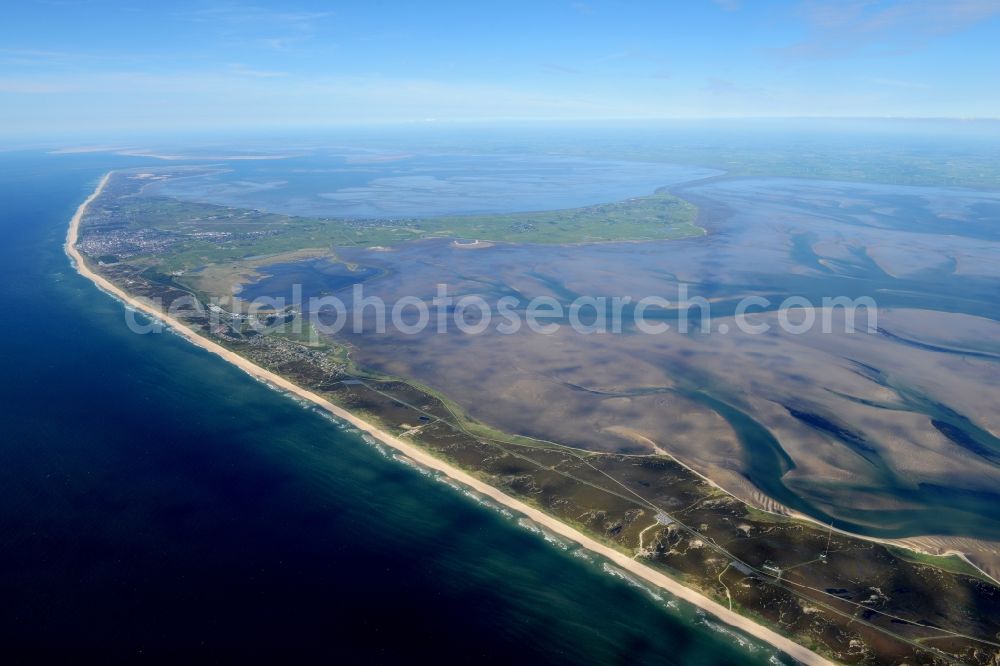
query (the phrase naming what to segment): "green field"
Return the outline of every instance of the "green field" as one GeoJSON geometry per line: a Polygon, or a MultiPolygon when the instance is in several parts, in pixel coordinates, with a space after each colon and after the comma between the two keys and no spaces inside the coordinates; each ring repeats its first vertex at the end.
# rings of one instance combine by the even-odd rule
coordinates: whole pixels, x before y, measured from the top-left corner
{"type": "Polygon", "coordinates": [[[159,268],[165,272],[186,271],[200,266],[230,262],[312,248],[391,246],[418,239],[439,237],[497,242],[563,244],[688,238],[703,235],[705,231],[696,225],[696,206],[669,194],[659,192],[623,201],[564,210],[493,215],[436,217],[389,220],[375,219],[332,219],[299,217],[161,198],[136,197],[123,200],[124,216],[139,228],[153,229],[168,235],[173,244],[167,251],[156,253],[159,268]]]}
{"type": "Polygon", "coordinates": [[[695,224],[697,209],[690,203],[664,192],[618,202],[573,209],[531,213],[521,213],[497,215],[442,217],[426,220],[426,236],[439,236],[507,242],[536,243],[566,243],[632,241],[684,238],[703,235],[705,231],[695,224]]]}

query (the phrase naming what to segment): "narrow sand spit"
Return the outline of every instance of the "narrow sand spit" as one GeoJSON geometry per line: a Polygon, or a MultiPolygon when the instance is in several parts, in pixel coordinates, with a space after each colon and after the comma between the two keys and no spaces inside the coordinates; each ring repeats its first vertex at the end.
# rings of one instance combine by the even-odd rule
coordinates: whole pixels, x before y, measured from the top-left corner
{"type": "Polygon", "coordinates": [[[722,621],[780,650],[799,662],[806,664],[831,664],[828,660],[787,638],[727,608],[619,551],[615,550],[576,530],[541,511],[505,494],[462,470],[444,462],[416,446],[378,428],[316,394],[300,387],[280,376],[252,363],[243,357],[200,335],[150,303],[134,298],[105,278],[91,271],[76,247],[81,219],[90,203],[100,195],[111,176],[111,171],[103,177],[95,190],[78,208],[70,222],[65,249],[70,258],[75,262],[77,271],[100,288],[132,307],[163,322],[192,343],[219,356],[253,376],[281,390],[289,392],[318,406],[407,456],[424,467],[434,470],[523,515],[554,533],[570,540],[612,562],[623,569],[706,611],[722,621]]]}

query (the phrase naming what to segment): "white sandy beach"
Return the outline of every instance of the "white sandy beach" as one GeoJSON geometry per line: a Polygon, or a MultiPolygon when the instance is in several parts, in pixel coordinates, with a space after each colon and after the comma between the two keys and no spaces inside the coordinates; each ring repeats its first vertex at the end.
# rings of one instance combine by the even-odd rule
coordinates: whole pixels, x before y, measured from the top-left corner
{"type": "Polygon", "coordinates": [[[280,376],[254,364],[241,356],[198,334],[181,322],[148,303],[131,296],[105,278],[90,270],[76,246],[81,220],[89,204],[97,198],[110,179],[110,172],[103,177],[95,190],[78,208],[71,220],[66,239],[66,252],[75,263],[78,272],[100,288],[134,308],[163,322],[192,343],[219,356],[250,374],[281,390],[289,392],[326,410],[339,419],[374,437],[425,467],[437,471],[479,493],[525,516],[553,533],[570,540],[610,561],[631,574],[699,607],[726,623],[780,650],[803,664],[830,664],[828,660],[799,644],[729,609],[657,571],[553,518],[540,510],[505,494],[462,470],[446,463],[414,445],[378,428],[316,394],[300,387],[280,376]]]}

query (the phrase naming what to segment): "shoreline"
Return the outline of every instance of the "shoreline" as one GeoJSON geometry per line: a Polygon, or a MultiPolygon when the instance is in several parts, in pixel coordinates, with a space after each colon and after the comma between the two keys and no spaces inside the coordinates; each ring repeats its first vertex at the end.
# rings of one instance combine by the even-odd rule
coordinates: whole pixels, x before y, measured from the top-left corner
{"type": "Polygon", "coordinates": [[[218,356],[256,378],[274,387],[308,401],[408,457],[420,465],[438,472],[459,483],[528,518],[549,530],[606,559],[628,572],[702,609],[721,621],[775,648],[800,663],[828,665],[832,662],[794,641],[720,604],[696,591],[563,523],[540,510],[502,492],[468,473],[433,456],[416,445],[405,441],[358,417],[317,394],[298,386],[281,376],[257,365],[236,353],[200,335],[180,321],[129,294],[102,276],[92,271],[76,247],[81,221],[88,207],[102,192],[113,172],[108,172],[102,178],[93,192],[80,204],[72,218],[66,236],[65,251],[75,264],[76,271],[102,290],[122,301],[125,305],[163,322],[191,343],[218,356]]]}
{"type": "Polygon", "coordinates": [[[798,520],[841,535],[910,551],[915,554],[936,557],[957,557],[995,585],[1000,588],[1000,576],[971,559],[968,552],[974,545],[989,545],[993,543],[972,537],[964,537],[929,535],[921,535],[894,538],[865,535],[839,528],[823,522],[807,514],[789,508],[775,500],[771,500],[775,508],[769,507],[757,499],[744,497],[724,487],[707,475],[699,471],[668,452],[659,451],[659,455],[664,455],[719,491],[758,511],[780,517],[798,520]],[[962,549],[953,543],[967,541],[962,549]],[[933,546],[935,541],[945,545],[933,546]]]}

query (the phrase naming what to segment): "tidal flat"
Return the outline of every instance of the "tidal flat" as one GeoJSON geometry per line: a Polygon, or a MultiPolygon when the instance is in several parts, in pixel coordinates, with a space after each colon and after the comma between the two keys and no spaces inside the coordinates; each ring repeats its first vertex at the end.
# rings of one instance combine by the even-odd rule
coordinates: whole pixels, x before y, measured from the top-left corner
{"type": "MultiPolygon", "coordinates": [[[[1000,194],[964,190],[771,179],[738,179],[676,187],[674,192],[698,204],[708,236],[667,242],[570,246],[500,245],[465,254],[443,241],[425,241],[377,252],[347,248],[337,251],[343,261],[379,268],[383,276],[366,284],[366,292],[391,302],[408,294],[431,300],[439,283],[447,283],[455,297],[476,293],[494,301],[504,295],[547,296],[566,304],[580,295],[673,297],[682,283],[712,303],[712,333],[578,335],[567,327],[551,337],[524,330],[516,335],[447,333],[345,335],[360,365],[416,380],[456,399],[473,417],[509,432],[592,450],[637,453],[669,452],[741,497],[766,508],[781,505],[845,529],[874,536],[903,537],[933,534],[997,540],[1000,525],[990,508],[996,503],[1000,423],[992,406],[1000,403],[995,351],[1000,332],[996,287],[1000,264],[982,258],[1000,255],[1000,232],[992,222],[1000,194]],[[746,296],[768,297],[774,305],[792,294],[819,304],[824,296],[873,297],[879,308],[878,333],[846,333],[837,313],[833,332],[792,335],[779,330],[772,311],[758,316],[772,327],[766,335],[741,335],[731,318],[737,301],[746,296]],[[767,450],[782,464],[758,464],[767,450]]],[[[987,545],[979,561],[991,558],[987,545]]]]}
{"type": "MultiPolygon", "coordinates": [[[[291,285],[301,285],[302,299],[336,294],[351,308],[351,285],[363,282],[366,294],[391,303],[410,296],[430,303],[439,284],[447,284],[452,297],[548,297],[566,305],[579,296],[676,299],[681,287],[711,303],[711,332],[646,334],[627,328],[618,335],[579,335],[565,327],[554,335],[502,335],[492,328],[472,337],[452,328],[442,335],[434,327],[418,334],[341,331],[337,338],[359,366],[417,382],[451,398],[472,418],[511,434],[597,451],[633,454],[668,453],[761,509],[787,509],[852,532],[883,537],[959,537],[989,542],[1000,538],[1000,524],[990,511],[1000,470],[1000,423],[992,406],[1000,403],[995,369],[1000,307],[995,300],[1000,254],[1000,194],[986,191],[781,178],[725,178],[715,172],[634,166],[625,175],[687,179],[668,188],[671,194],[698,207],[697,225],[708,233],[675,240],[617,243],[488,243],[469,251],[448,238],[427,238],[370,247],[338,244],[336,234],[298,230],[302,218],[217,206],[162,198],[177,189],[187,198],[211,200],[247,190],[291,211],[316,172],[289,188],[268,178],[278,166],[252,167],[259,180],[246,182],[243,165],[230,172],[203,170],[150,178],[137,205],[157,208],[156,229],[176,236],[205,227],[248,230],[221,243],[210,237],[190,250],[182,245],[160,254],[157,262],[175,268],[207,261],[173,281],[203,294],[291,298],[291,285]],[[840,312],[829,313],[833,331],[792,335],[779,328],[773,310],[788,295],[820,304],[824,297],[872,298],[878,307],[877,332],[846,334],[840,312]],[[771,329],[761,336],[741,333],[732,318],[741,298],[767,298],[771,304],[753,317],[771,329]],[[270,243],[283,254],[245,255],[270,243]]],[[[413,181],[400,188],[391,173],[433,172],[450,187],[432,187],[441,213],[464,185],[469,201],[496,200],[497,183],[465,182],[454,175],[470,165],[461,159],[444,168],[438,158],[396,160],[359,167],[370,188],[364,194],[350,178],[340,188],[421,214],[430,210],[412,203],[413,181]]],[[[572,176],[563,171],[551,181],[553,161],[512,160],[498,165],[519,175],[506,185],[519,193],[529,172],[543,181],[527,193],[554,190],[572,176]]],[[[399,221],[361,223],[363,236],[380,241],[399,221]]],[[[983,545],[972,557],[990,571],[998,571],[994,545],[983,545]]],[[[586,161],[582,188],[616,166],[586,161]]],[[[677,311],[666,309],[645,314],[676,325],[677,311]]],[[[344,226],[310,218],[308,229],[344,226]]],[[[608,195],[629,179],[613,180],[608,195]]],[[[527,205],[515,197],[507,208],[527,205]]]]}
{"type": "MultiPolygon", "coordinates": [[[[627,326],[619,333],[585,335],[566,326],[547,336],[523,329],[509,336],[489,327],[475,336],[458,331],[343,330],[331,337],[256,334],[242,309],[220,325],[193,310],[186,314],[192,326],[251,360],[476,474],[491,484],[688,581],[704,593],[754,616],[764,608],[800,618],[784,630],[847,662],[873,655],[928,655],[906,641],[928,639],[928,609],[907,597],[953,599],[932,611],[947,618],[955,639],[946,652],[980,661],[982,642],[994,633],[993,583],[951,553],[958,550],[995,577],[997,525],[990,517],[999,448],[990,405],[996,404],[996,267],[982,259],[998,252],[990,221],[1000,196],[990,192],[799,180],[710,176],[654,191],[697,207],[699,234],[649,241],[626,224],[621,237],[595,242],[580,234],[556,242],[530,228],[532,216],[562,224],[617,204],[597,204],[564,212],[493,214],[504,233],[528,223],[528,242],[435,235],[444,218],[311,218],[162,197],[162,182],[200,177],[167,169],[118,174],[83,226],[82,250],[103,260],[100,272],[135,295],[165,299],[287,295],[290,286],[300,286],[302,298],[337,295],[350,308],[354,283],[390,304],[406,298],[430,303],[442,283],[452,296],[548,298],[565,306],[578,297],[674,297],[682,287],[712,306],[707,331],[679,332],[677,308],[656,309],[648,316],[673,328],[653,336],[627,326]],[[878,322],[871,331],[846,333],[842,311],[826,308],[832,330],[791,333],[775,326],[777,304],[786,296],[877,299],[878,322]],[[893,575],[892,594],[872,602],[869,575],[858,590],[842,584],[857,561],[893,575]],[[742,298],[768,299],[750,318],[768,332],[743,334],[733,318],[742,298]],[[951,614],[973,597],[980,613],[973,627],[951,614]],[[843,531],[896,540],[892,547],[833,534],[843,531]],[[863,631],[843,624],[859,608],[866,608],[863,631]],[[647,520],[662,513],[678,527],[660,530],[647,520]],[[746,550],[738,543],[758,532],[769,537],[746,550]],[[892,549],[904,544],[949,557],[929,556],[892,549]],[[674,518],[700,506],[697,523],[674,518]],[[906,603],[918,613],[893,626],[906,603]],[[724,581],[735,570],[739,591],[724,581]],[[867,647],[854,655],[852,640],[867,647]]],[[[295,306],[264,314],[268,323],[303,320],[295,306]]],[[[646,218],[644,230],[677,220],[646,218]]]]}

